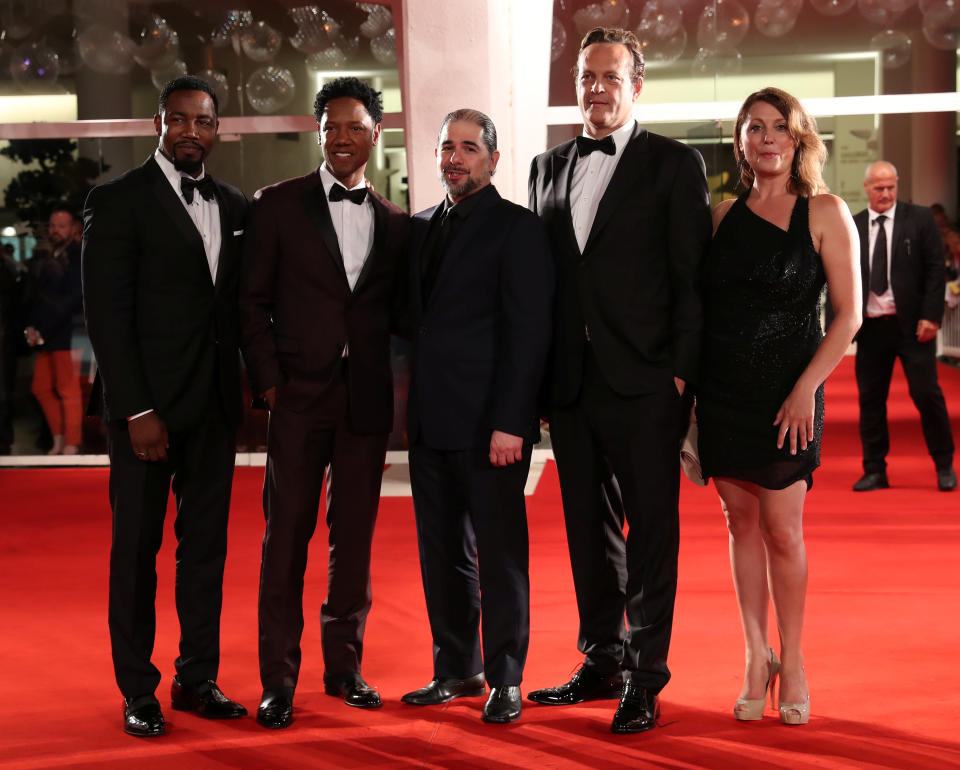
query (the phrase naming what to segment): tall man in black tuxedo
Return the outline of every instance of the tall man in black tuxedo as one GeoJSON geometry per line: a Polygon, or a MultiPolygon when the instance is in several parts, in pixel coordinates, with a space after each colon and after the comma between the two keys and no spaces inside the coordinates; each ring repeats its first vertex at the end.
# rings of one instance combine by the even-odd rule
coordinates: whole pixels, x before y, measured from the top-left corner
{"type": "Polygon", "coordinates": [[[154,692],[162,676],[151,660],[155,635],[156,562],[171,483],[177,505],[176,602],[181,628],[180,650],[171,692],[173,709],[195,711],[207,718],[236,718],[246,714],[244,707],[227,699],[215,683],[219,662],[219,632],[230,495],[235,459],[234,434],[241,417],[237,296],[240,266],[240,245],[248,203],[240,191],[205,174],[204,160],[214,145],[218,123],[217,99],[211,88],[198,78],[183,75],[164,86],[154,121],[160,147],[143,165],[91,191],[86,203],[82,261],[86,321],[99,368],[90,405],[107,421],[113,534],[110,564],[109,623],[116,679],[124,696],[124,730],[136,736],[155,736],[164,732],[164,720],[154,692]]]}
{"type": "Polygon", "coordinates": [[[529,636],[528,537],[524,493],[533,443],[539,439],[537,399],[549,343],[553,271],[544,227],[529,211],[501,198],[490,180],[499,159],[495,127],[488,116],[470,108],[449,113],[441,124],[436,153],[439,175],[447,196],[442,204],[415,215],[410,260],[410,304],[414,344],[408,418],[410,470],[424,590],[433,639],[434,678],[428,685],[403,696],[405,704],[436,705],[457,697],[483,695],[485,678],[492,688],[481,717],[487,722],[508,723],[521,716],[520,689],[529,636]]]}
{"type": "Polygon", "coordinates": [[[613,732],[636,732],[654,728],[659,709],[657,695],[670,678],[667,660],[677,581],[678,538],[679,447],[689,417],[688,387],[696,379],[701,327],[700,264],[712,230],[703,159],[694,149],[642,129],[630,115],[643,84],[643,55],[635,35],[624,30],[596,28],[582,39],[575,85],[584,123],[584,134],[535,158],[529,182],[530,206],[548,226],[558,277],[551,369],[548,376],[551,434],[558,471],[580,620],[579,649],[587,656],[582,667],[564,685],[530,692],[529,699],[552,706],[620,696],[613,732]],[[624,518],[630,535],[623,537],[624,518]]]}
{"type": "Polygon", "coordinates": [[[853,217],[861,237],[861,268],[864,301],[863,324],[858,334],[855,366],[860,408],[859,427],[862,445],[864,474],[853,486],[854,491],[870,491],[889,487],[885,466],[889,443],[886,405],[894,362],[899,357],[908,382],[909,393],[920,414],[924,438],[936,468],[938,488],[943,491],[956,490],[957,478],[952,466],[954,445],[946,403],[937,379],[936,338],[944,308],[945,254],[940,234],[930,209],[897,200],[898,176],[894,165],[880,160],[868,166],[863,183],[871,205],[853,217]]]}
{"type": "Polygon", "coordinates": [[[399,264],[405,248],[410,217],[367,187],[364,171],[381,133],[382,105],[380,93],[353,77],[328,82],[316,96],[315,113],[324,164],[309,174],[267,187],[256,193],[245,243],[241,303],[244,353],[254,392],[262,394],[270,411],[264,506],[266,520],[258,607],[260,672],[264,692],[256,720],[266,728],[286,728],[293,720],[293,698],[299,675],[303,624],[303,585],[309,542],[316,527],[324,471],[327,467],[327,521],[329,529],[328,592],[320,613],[325,691],[358,708],[380,707],[380,696],[361,676],[364,628],[371,603],[370,557],[387,442],[393,419],[393,392],[390,365],[391,313],[399,264]]]}

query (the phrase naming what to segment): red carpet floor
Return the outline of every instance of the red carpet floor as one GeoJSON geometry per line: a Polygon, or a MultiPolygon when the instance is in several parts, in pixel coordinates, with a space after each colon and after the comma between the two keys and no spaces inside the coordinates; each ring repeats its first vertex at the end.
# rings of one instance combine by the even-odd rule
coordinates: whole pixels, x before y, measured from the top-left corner
{"type": "MultiPolygon", "coordinates": [[[[325,588],[325,529],[317,530],[307,577],[304,664],[297,696],[297,720],[289,730],[268,733],[248,718],[220,724],[166,709],[169,735],[155,740],[133,739],[120,730],[121,702],[113,681],[106,622],[107,569],[110,531],[105,469],[0,470],[0,513],[4,527],[0,556],[0,661],[0,768],[88,767],[183,768],[392,767],[524,768],[597,767],[723,768],[734,767],[960,767],[960,680],[956,660],[960,647],[960,493],[940,494],[899,369],[891,397],[891,490],[857,495],[849,488],[860,472],[852,362],[848,358],[828,383],[824,462],[808,500],[805,523],[810,566],[806,653],[814,716],[807,727],[784,727],[770,711],[761,723],[737,723],[730,714],[742,673],[742,642],[727,560],[725,529],[714,491],[683,483],[680,583],[670,664],[675,676],[664,692],[662,727],[642,736],[611,735],[612,701],[557,709],[528,704],[519,723],[491,727],[479,721],[482,699],[463,699],[435,709],[403,706],[398,697],[431,678],[430,645],[418,570],[412,508],[409,499],[383,499],[375,544],[373,609],[368,622],[364,674],[384,695],[385,708],[365,713],[323,694],[317,617],[325,588]]],[[[549,463],[529,504],[531,539],[532,633],[524,690],[561,682],[579,660],[575,645],[577,621],[554,467],[549,463]]],[[[260,692],[256,664],[256,599],[262,517],[259,497],[262,469],[237,469],[226,578],[220,683],[228,694],[255,710],[260,692]]],[[[154,659],[166,675],[159,694],[165,707],[178,635],[174,606],[172,520],[159,564],[158,635],[154,659]]],[[[943,367],[941,377],[960,437],[960,372],[943,367]]]]}

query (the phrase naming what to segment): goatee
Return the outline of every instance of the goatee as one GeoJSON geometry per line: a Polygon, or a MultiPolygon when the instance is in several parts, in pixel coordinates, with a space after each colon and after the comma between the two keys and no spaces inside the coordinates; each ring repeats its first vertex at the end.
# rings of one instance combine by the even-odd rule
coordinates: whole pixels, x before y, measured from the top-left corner
{"type": "Polygon", "coordinates": [[[203,160],[193,160],[178,158],[173,158],[173,164],[175,169],[191,176],[195,176],[200,173],[203,167],[203,160]]]}

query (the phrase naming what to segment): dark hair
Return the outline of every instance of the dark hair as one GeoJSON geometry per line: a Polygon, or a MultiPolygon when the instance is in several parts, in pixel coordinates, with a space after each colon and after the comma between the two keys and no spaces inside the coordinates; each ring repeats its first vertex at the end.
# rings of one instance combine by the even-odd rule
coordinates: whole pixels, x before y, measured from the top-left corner
{"type": "Polygon", "coordinates": [[[827,157],[827,150],[819,135],[815,119],[809,115],[797,99],[785,91],[772,87],[767,87],[748,96],[738,114],[734,129],[734,155],[740,169],[740,181],[748,188],[752,186],[755,176],[753,169],[746,164],[741,144],[740,135],[750,109],[756,102],[761,101],[773,106],[786,120],[787,130],[795,145],[795,151],[787,187],[790,192],[805,197],[810,197],[829,191],[822,174],[827,157]]]}
{"type": "Polygon", "coordinates": [[[56,213],[64,213],[68,214],[74,223],[80,221],[80,218],[75,211],[63,205],[55,205],[49,212],[48,218],[56,213]]]}
{"type": "Polygon", "coordinates": [[[329,101],[340,98],[352,98],[362,103],[375,125],[382,122],[383,112],[382,94],[355,77],[341,77],[324,84],[316,96],[314,104],[314,115],[318,124],[329,101]]]}
{"type": "MultiPolygon", "coordinates": [[[[634,33],[626,29],[616,28],[596,27],[588,32],[583,38],[579,49],[581,54],[588,46],[599,43],[610,43],[624,45],[633,56],[633,69],[631,80],[634,84],[645,75],[645,63],[642,45],[634,33]]],[[[576,74],[579,65],[573,69],[576,74]]]]}
{"type": "Polygon", "coordinates": [[[173,93],[177,91],[199,91],[205,93],[211,97],[213,103],[215,114],[219,116],[219,106],[218,99],[214,90],[207,82],[197,76],[189,75],[182,75],[166,83],[160,93],[158,113],[162,113],[166,110],[168,98],[173,93]]]}
{"type": "Polygon", "coordinates": [[[478,125],[482,130],[482,140],[491,156],[497,149],[497,134],[495,126],[491,118],[485,114],[477,110],[469,108],[461,108],[447,114],[441,123],[438,133],[438,142],[445,126],[454,121],[467,121],[478,125]]]}

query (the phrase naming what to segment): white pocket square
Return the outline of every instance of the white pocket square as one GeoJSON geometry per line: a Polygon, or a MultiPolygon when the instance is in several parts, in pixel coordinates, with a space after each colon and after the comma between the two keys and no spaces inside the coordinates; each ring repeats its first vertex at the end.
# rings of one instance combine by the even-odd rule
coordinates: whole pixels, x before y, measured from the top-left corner
{"type": "Polygon", "coordinates": [[[236,236],[238,236],[243,235],[244,231],[244,230],[240,229],[242,230],[233,231],[233,235],[236,236]]]}

